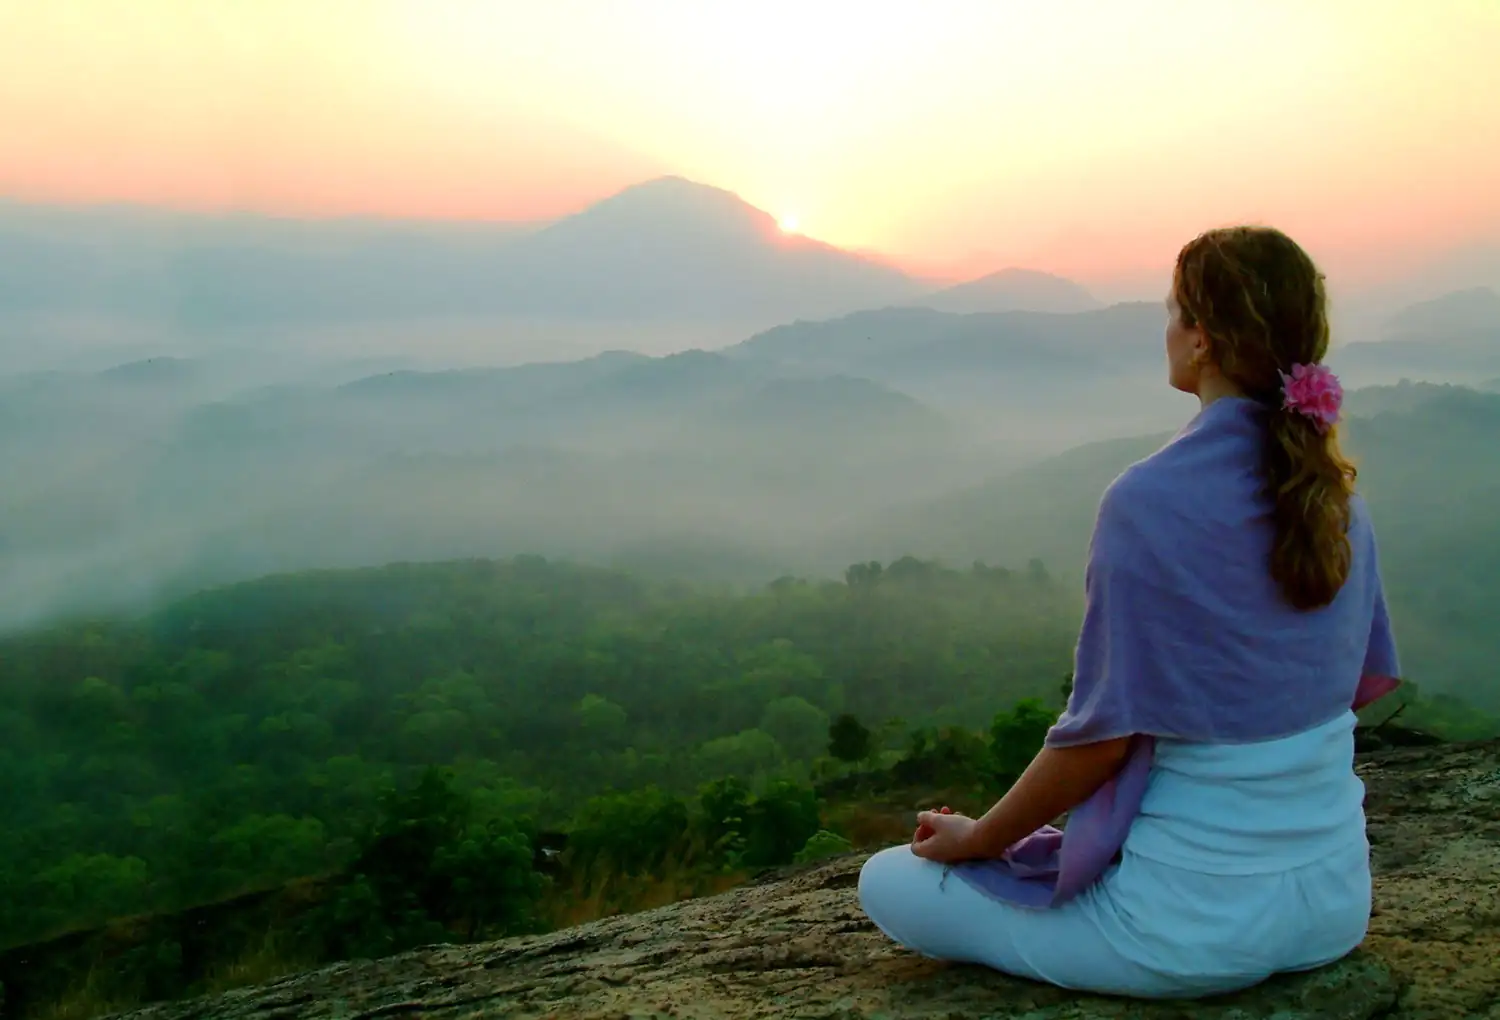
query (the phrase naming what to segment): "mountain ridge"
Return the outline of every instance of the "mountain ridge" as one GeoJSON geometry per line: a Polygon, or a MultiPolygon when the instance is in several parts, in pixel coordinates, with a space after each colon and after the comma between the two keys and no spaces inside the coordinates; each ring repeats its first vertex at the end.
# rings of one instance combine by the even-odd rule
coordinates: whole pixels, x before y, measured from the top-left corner
{"type": "Polygon", "coordinates": [[[921,306],[959,314],[1016,311],[1065,313],[1087,311],[1104,307],[1103,303],[1074,281],[1058,275],[1019,267],[1009,267],[929,294],[918,302],[921,306]]]}
{"type": "Polygon", "coordinates": [[[461,224],[412,220],[329,222],[248,214],[216,215],[144,208],[88,210],[0,203],[0,314],[91,311],[114,316],[164,316],[185,324],[222,329],[265,323],[385,320],[429,316],[544,316],[566,320],[694,320],[712,316],[764,326],[805,316],[823,316],[915,298],[925,287],[894,266],[780,230],[772,217],[724,189],[670,176],[642,182],[544,224],[461,224]]]}

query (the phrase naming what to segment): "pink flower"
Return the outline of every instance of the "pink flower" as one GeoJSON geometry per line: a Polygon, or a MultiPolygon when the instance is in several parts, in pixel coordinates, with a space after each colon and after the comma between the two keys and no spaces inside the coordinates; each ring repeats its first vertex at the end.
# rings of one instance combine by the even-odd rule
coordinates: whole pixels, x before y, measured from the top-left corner
{"type": "Polygon", "coordinates": [[[1320,364],[1295,364],[1289,373],[1280,373],[1284,387],[1284,407],[1312,419],[1320,432],[1325,433],[1339,418],[1343,395],[1342,385],[1330,369],[1320,364]]]}

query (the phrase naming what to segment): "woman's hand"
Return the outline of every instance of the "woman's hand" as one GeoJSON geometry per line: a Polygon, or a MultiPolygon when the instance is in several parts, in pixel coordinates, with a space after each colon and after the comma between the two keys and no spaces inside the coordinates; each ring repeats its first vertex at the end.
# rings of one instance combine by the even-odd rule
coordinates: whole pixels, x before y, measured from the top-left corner
{"type": "Polygon", "coordinates": [[[1085,801],[1126,763],[1133,737],[1123,737],[1070,747],[1044,747],[1003,797],[978,821],[943,810],[920,812],[912,843],[914,855],[945,864],[999,858],[1017,841],[1085,801]]]}
{"type": "Polygon", "coordinates": [[[919,857],[941,863],[951,864],[971,859],[976,856],[974,852],[974,831],[977,824],[975,820],[963,815],[951,813],[947,808],[937,812],[929,811],[918,814],[918,826],[912,845],[913,853],[919,857]]]}

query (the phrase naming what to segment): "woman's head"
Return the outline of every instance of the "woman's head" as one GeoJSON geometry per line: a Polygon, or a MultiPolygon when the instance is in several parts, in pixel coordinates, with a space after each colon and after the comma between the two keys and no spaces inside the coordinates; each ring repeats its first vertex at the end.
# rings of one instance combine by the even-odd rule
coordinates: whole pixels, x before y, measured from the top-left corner
{"type": "Polygon", "coordinates": [[[1220,376],[1242,394],[1268,403],[1280,399],[1281,374],[1295,364],[1318,364],[1327,352],[1329,337],[1324,279],[1310,257],[1286,235],[1271,228],[1237,227],[1208,231],[1186,244],[1178,254],[1169,306],[1173,316],[1167,332],[1173,386],[1197,393],[1205,377],[1220,376]]]}
{"type": "Polygon", "coordinates": [[[1286,405],[1284,381],[1299,366],[1317,366],[1328,352],[1329,332],[1324,277],[1308,255],[1286,235],[1268,227],[1236,227],[1209,231],[1190,241],[1179,253],[1174,271],[1166,339],[1171,385],[1199,396],[1228,393],[1254,399],[1268,408],[1268,436],[1262,465],[1269,494],[1273,500],[1276,533],[1270,571],[1292,604],[1305,610],[1328,604],[1335,597],[1349,574],[1351,552],[1347,534],[1356,469],[1340,453],[1335,429],[1286,405]]]}

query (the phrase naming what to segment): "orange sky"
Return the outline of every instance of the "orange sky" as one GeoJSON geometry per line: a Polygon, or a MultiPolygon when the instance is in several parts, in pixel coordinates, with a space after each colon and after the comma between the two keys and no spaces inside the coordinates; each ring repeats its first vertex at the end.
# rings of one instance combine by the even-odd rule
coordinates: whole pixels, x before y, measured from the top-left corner
{"type": "Polygon", "coordinates": [[[304,215],[364,214],[506,219],[555,217],[631,182],[669,172],[720,185],[833,244],[889,252],[915,265],[1022,263],[1090,277],[1157,263],[1202,226],[1244,218],[1279,223],[1319,253],[1357,262],[1500,234],[1500,2],[1496,0],[912,0],[712,0],[0,0],[0,195],[50,201],[126,200],[189,207],[236,207],[304,215]]]}

